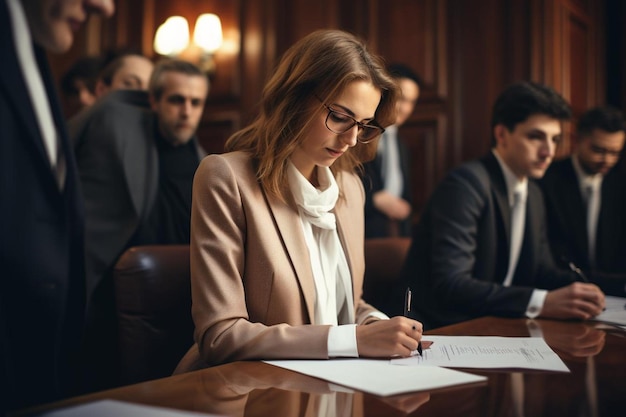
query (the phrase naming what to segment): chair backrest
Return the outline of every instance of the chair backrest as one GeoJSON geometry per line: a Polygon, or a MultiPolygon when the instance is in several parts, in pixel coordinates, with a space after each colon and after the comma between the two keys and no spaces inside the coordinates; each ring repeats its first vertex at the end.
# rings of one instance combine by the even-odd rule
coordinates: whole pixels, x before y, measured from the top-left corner
{"type": "Polygon", "coordinates": [[[193,343],[193,331],[194,327],[191,315],[190,265],[188,245],[155,245],[134,247],[127,250],[119,259],[114,269],[114,279],[119,336],[120,370],[120,384],[130,384],[171,375],[178,362],[193,343]]]}
{"type": "Polygon", "coordinates": [[[394,300],[394,286],[400,278],[404,262],[408,252],[411,241],[409,237],[387,237],[383,238],[370,238],[365,240],[365,270],[363,294],[363,299],[377,308],[388,315],[390,311],[398,310],[394,303],[402,302],[402,299],[398,300],[394,300]]]}
{"type": "MultiPolygon", "coordinates": [[[[120,370],[120,384],[130,384],[171,375],[177,364],[193,343],[193,332],[194,326],[191,316],[191,303],[189,245],[153,245],[129,248],[120,258],[114,269],[114,279],[119,336],[120,370]]],[[[410,238],[366,238],[365,245],[365,260],[366,264],[363,299],[386,313],[392,301],[392,285],[399,277],[410,243],[410,238]]]]}

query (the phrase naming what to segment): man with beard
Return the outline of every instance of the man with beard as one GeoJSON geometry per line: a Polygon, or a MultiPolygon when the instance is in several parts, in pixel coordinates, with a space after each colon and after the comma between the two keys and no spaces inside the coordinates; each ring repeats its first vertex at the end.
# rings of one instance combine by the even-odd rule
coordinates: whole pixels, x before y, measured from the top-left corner
{"type": "Polygon", "coordinates": [[[618,161],[625,142],[625,127],[622,113],[613,107],[596,107],[585,112],[580,118],[577,126],[575,150],[571,156],[552,164],[541,183],[545,195],[548,217],[548,231],[552,250],[557,261],[573,269],[579,268],[593,282],[599,285],[607,294],[625,296],[626,272],[626,192],[623,174],[613,168],[618,161]]]}

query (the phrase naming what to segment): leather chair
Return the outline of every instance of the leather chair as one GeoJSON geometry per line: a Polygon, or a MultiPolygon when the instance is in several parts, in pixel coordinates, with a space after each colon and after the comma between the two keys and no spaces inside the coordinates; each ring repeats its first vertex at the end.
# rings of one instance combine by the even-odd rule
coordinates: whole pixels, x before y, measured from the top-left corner
{"type": "Polygon", "coordinates": [[[385,237],[383,238],[370,238],[365,240],[365,271],[363,293],[363,299],[383,312],[389,315],[391,311],[397,311],[398,307],[393,305],[404,301],[402,297],[398,299],[394,298],[395,294],[394,289],[400,278],[405,259],[409,250],[411,239],[407,237],[385,237]]]}
{"type": "Polygon", "coordinates": [[[119,337],[120,369],[120,383],[124,385],[163,377],[171,375],[178,362],[193,343],[193,322],[191,316],[191,303],[189,245],[155,245],[134,247],[127,250],[119,259],[114,269],[114,279],[119,337]]]}
{"type": "MultiPolygon", "coordinates": [[[[191,316],[189,249],[188,245],[155,245],[129,248],[120,258],[114,269],[114,280],[119,333],[120,383],[125,385],[163,377],[171,375],[179,361],[193,343],[194,326],[191,316]]],[[[385,313],[392,300],[392,285],[399,277],[410,243],[410,238],[366,238],[365,245],[365,257],[366,269],[364,281],[364,299],[385,313]]]]}

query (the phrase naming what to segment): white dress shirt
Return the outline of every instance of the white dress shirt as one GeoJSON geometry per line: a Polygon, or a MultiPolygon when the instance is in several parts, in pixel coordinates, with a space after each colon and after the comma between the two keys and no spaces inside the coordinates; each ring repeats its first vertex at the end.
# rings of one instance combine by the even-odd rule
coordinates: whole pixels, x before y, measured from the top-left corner
{"type": "Polygon", "coordinates": [[[50,104],[44,84],[36,62],[32,38],[21,2],[17,0],[7,0],[7,4],[12,23],[14,43],[20,68],[25,79],[30,99],[34,109],[36,117],[35,121],[44,141],[44,145],[53,173],[57,179],[60,189],[63,189],[65,177],[65,163],[59,144],[58,134],[51,111],[50,104]]]}
{"type": "MultiPolygon", "coordinates": [[[[528,188],[528,179],[526,178],[519,180],[494,149],[493,153],[497,160],[503,172],[507,189],[509,205],[513,208],[517,194],[521,204],[518,208],[520,210],[516,216],[516,224],[513,224],[513,215],[511,225],[511,239],[510,246],[511,250],[507,274],[503,282],[504,287],[511,285],[523,243],[524,236],[528,188]]],[[[541,289],[534,289],[528,304],[525,315],[529,318],[535,318],[540,314],[548,292],[541,289]]]]}
{"type": "Polygon", "coordinates": [[[587,221],[586,226],[588,241],[588,255],[591,266],[595,261],[595,253],[598,219],[601,207],[601,190],[603,178],[602,174],[589,175],[583,169],[576,155],[572,156],[572,163],[577,176],[581,194],[586,206],[587,221]]]}

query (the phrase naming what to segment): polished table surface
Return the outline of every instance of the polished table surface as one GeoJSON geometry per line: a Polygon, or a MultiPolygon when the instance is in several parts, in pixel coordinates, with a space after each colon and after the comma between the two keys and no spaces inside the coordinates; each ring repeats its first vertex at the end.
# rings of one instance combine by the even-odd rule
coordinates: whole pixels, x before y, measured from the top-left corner
{"type": "Polygon", "coordinates": [[[571,371],[567,373],[508,369],[502,370],[463,370],[489,377],[486,382],[415,393],[384,397],[353,391],[333,385],[321,380],[259,362],[238,362],[78,397],[32,409],[20,415],[103,399],[114,399],[122,401],[230,416],[446,416],[515,416],[538,417],[580,416],[601,417],[626,415],[626,332],[613,330],[609,328],[600,329],[592,323],[540,320],[508,319],[487,317],[433,330],[427,334],[450,335],[475,335],[528,336],[531,328],[541,330],[547,343],[557,352],[571,371]]]}

